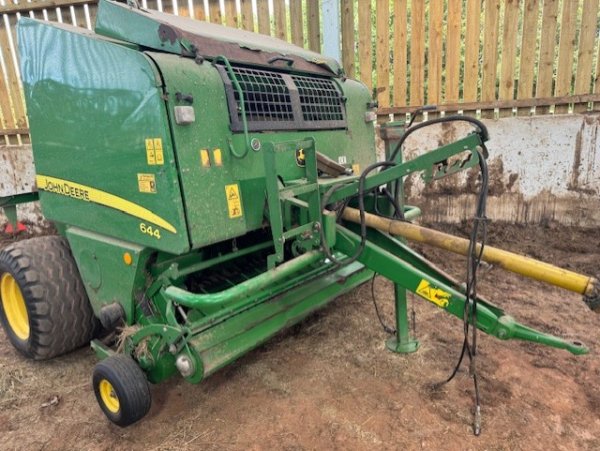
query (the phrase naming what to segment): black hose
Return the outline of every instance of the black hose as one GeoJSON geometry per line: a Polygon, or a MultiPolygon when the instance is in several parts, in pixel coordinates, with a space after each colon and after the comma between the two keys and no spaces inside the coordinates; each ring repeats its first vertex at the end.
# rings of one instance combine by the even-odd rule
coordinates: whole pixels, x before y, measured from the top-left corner
{"type": "Polygon", "coordinates": [[[489,134],[486,126],[479,120],[469,116],[451,115],[429,120],[418,124],[408,129],[400,139],[394,149],[388,161],[395,161],[398,154],[402,146],[408,137],[413,133],[423,128],[431,126],[436,124],[448,122],[454,122],[458,121],[463,122],[468,122],[476,126],[479,128],[479,132],[484,142],[489,139],[489,134]]]}
{"type": "Polygon", "coordinates": [[[467,260],[467,272],[466,297],[463,315],[464,340],[458,360],[450,376],[438,386],[448,383],[454,378],[460,367],[465,355],[469,357],[470,365],[469,372],[473,379],[475,395],[475,411],[474,434],[479,435],[481,430],[480,417],[480,399],[476,367],[477,341],[477,271],[482,259],[487,233],[487,225],[486,208],[489,184],[487,163],[482,152],[477,149],[482,180],[476,208],[473,226],[470,236],[467,260]],[[469,324],[473,325],[471,341],[469,342],[469,324]],[[477,242],[481,234],[481,244],[479,252],[477,252],[477,242]]]}

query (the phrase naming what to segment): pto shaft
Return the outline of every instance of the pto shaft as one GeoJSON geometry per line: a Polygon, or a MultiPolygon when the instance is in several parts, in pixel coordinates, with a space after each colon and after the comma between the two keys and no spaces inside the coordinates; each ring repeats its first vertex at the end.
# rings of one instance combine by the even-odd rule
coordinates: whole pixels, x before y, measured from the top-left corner
{"type": "MultiPolygon", "coordinates": [[[[496,264],[507,270],[529,278],[545,282],[589,297],[595,296],[598,290],[598,280],[592,277],[583,275],[570,271],[533,259],[486,245],[482,255],[482,260],[492,264],[496,264]]],[[[469,241],[465,239],[406,222],[384,218],[373,214],[365,213],[366,225],[392,235],[404,237],[409,240],[426,244],[458,254],[468,255],[469,241]]],[[[360,223],[360,215],[359,210],[347,207],[342,215],[343,219],[356,223],[360,223]]],[[[478,243],[477,253],[481,247],[478,243]]]]}

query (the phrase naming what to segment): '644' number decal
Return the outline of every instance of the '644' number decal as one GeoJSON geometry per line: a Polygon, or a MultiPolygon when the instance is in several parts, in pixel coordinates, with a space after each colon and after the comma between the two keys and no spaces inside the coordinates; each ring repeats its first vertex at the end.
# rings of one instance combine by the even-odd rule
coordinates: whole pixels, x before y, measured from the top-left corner
{"type": "Polygon", "coordinates": [[[160,230],[150,225],[146,225],[145,223],[140,223],[139,228],[140,231],[144,234],[148,235],[157,239],[161,239],[161,237],[160,230]]]}

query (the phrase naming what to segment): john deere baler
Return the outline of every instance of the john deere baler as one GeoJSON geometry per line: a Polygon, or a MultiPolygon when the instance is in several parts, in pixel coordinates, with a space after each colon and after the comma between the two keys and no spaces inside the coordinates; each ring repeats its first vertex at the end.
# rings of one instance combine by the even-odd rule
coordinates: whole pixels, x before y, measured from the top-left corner
{"type": "MultiPolygon", "coordinates": [[[[269,37],[101,0],[94,32],[59,24],[21,18],[18,30],[21,69],[30,124],[39,198],[45,217],[56,225],[60,235],[15,243],[0,252],[0,318],[14,346],[29,358],[45,359],[67,352],[89,341],[101,360],[94,370],[93,385],[100,406],[111,421],[124,427],[142,418],[151,406],[147,380],[156,383],[176,373],[195,384],[282,330],[378,273],[395,282],[396,329],[387,346],[398,353],[416,351],[418,343],[410,336],[406,314],[406,289],[497,338],[530,340],[580,354],[587,351],[581,343],[567,341],[521,326],[497,307],[477,295],[472,282],[462,286],[391,235],[419,214],[418,208],[403,205],[402,178],[414,172],[421,173],[427,183],[465,169],[485,171],[487,130],[478,120],[450,117],[471,123],[473,133],[407,162],[402,162],[401,145],[408,134],[420,127],[391,122],[382,127],[386,144],[386,161],[376,162],[374,131],[375,105],[365,85],[345,77],[337,61],[269,37]]],[[[551,267],[576,290],[594,300],[597,295],[596,280],[551,267]]],[[[475,263],[482,257],[476,236],[465,250],[475,263]]]]}

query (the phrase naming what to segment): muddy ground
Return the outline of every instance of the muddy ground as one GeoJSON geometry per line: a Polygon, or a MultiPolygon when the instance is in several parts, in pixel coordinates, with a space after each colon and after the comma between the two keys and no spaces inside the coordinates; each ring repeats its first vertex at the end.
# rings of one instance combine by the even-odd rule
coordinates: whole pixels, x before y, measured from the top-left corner
{"type": "MultiPolygon", "coordinates": [[[[523,323],[555,334],[583,340],[592,350],[588,356],[576,357],[567,352],[521,342],[504,342],[480,334],[478,368],[482,401],[483,429],[480,438],[472,435],[473,386],[464,369],[453,382],[436,391],[431,385],[444,379],[453,368],[462,342],[462,323],[427,302],[412,298],[417,320],[417,334],[422,347],[413,355],[397,355],[384,350],[385,335],[374,315],[370,283],[335,301],[329,307],[195,387],[178,378],[152,388],[153,405],[149,415],[140,423],[124,430],[110,424],[99,410],[91,389],[90,376],[96,359],[88,348],[48,362],[29,362],[18,355],[0,332],[0,449],[132,449],[283,450],[342,449],[600,449],[600,317],[588,311],[579,296],[507,273],[497,268],[486,268],[479,289],[523,323]],[[50,403],[55,396],[59,404],[50,403]]],[[[494,223],[489,242],[578,271],[597,274],[600,270],[600,230],[566,228],[551,224],[546,227],[518,227],[494,223]]],[[[426,249],[424,254],[458,277],[463,277],[464,258],[426,249]]],[[[391,285],[378,277],[374,289],[388,321],[392,321],[391,285]]],[[[464,227],[442,227],[465,234],[464,227]]]]}

